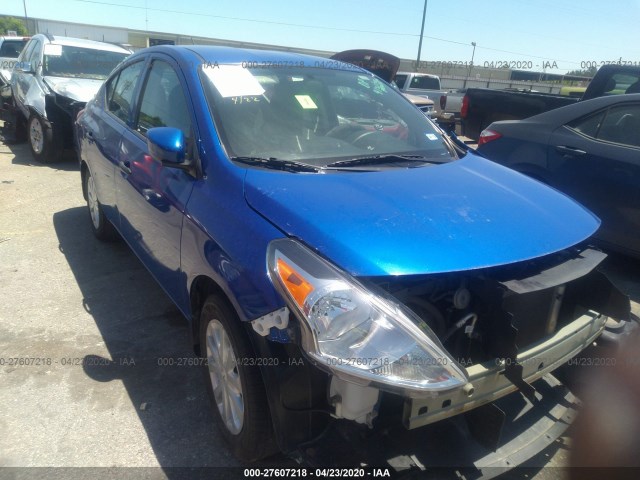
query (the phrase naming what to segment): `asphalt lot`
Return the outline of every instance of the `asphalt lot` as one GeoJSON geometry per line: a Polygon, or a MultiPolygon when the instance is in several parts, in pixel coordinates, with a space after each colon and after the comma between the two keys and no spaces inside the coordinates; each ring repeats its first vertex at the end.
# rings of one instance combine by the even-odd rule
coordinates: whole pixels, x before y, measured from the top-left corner
{"type": "MultiPolygon", "coordinates": [[[[27,144],[12,146],[0,145],[0,357],[5,363],[0,366],[0,467],[157,467],[135,471],[138,479],[144,471],[147,478],[174,478],[172,467],[240,466],[227,450],[214,427],[201,371],[194,367],[170,367],[158,365],[163,357],[193,357],[186,321],[124,243],[102,244],[93,238],[80,185],[80,175],[72,155],[66,161],[50,166],[33,163],[27,144]],[[30,365],[7,365],[6,358],[27,358],[30,365]]],[[[619,286],[633,298],[635,313],[640,315],[640,262],[615,255],[607,259],[607,269],[619,286]]],[[[530,462],[536,471],[508,478],[564,478],[561,469],[539,467],[567,465],[569,438],[565,437],[530,462]]],[[[289,464],[288,460],[278,456],[267,463],[272,465],[289,464]]]]}

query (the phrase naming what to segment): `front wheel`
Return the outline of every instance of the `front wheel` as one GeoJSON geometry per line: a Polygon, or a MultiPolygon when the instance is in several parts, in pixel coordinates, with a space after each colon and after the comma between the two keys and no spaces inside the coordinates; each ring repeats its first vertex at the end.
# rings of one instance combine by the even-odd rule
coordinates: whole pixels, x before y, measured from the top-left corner
{"type": "Polygon", "coordinates": [[[39,115],[34,114],[29,118],[27,131],[29,144],[32,155],[37,162],[46,164],[61,161],[63,150],[61,139],[55,134],[54,127],[47,127],[44,121],[39,115]]]}
{"type": "Polygon", "coordinates": [[[234,310],[225,299],[218,295],[211,295],[204,303],[200,319],[200,350],[207,360],[205,373],[215,418],[221,432],[238,459],[245,461],[255,461],[275,453],[270,413],[265,388],[257,362],[252,362],[255,356],[247,334],[234,310]]]}

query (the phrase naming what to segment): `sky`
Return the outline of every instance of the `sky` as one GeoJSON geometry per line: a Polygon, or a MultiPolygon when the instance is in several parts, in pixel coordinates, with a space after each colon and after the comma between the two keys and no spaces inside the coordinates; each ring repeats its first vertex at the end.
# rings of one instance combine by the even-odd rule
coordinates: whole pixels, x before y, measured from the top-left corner
{"type": "MultiPolygon", "coordinates": [[[[364,48],[382,50],[403,58],[415,59],[417,55],[424,0],[324,0],[320,2],[305,0],[119,0],[0,0],[0,14],[23,17],[25,4],[28,16],[54,20],[156,31],[330,51],[364,48]]],[[[470,62],[472,57],[475,65],[508,64],[533,70],[560,73],[612,61],[640,64],[640,0],[428,0],[421,61],[432,62],[470,62]]]]}

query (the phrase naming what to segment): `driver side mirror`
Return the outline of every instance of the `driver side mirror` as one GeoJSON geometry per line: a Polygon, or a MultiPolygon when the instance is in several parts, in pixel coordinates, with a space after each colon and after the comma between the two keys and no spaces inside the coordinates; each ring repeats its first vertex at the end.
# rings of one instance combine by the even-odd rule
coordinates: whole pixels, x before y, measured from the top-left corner
{"type": "Polygon", "coordinates": [[[179,129],[171,127],[158,127],[147,130],[147,142],[149,153],[152,159],[160,163],[164,166],[188,170],[192,167],[191,162],[185,161],[186,153],[185,137],[183,132],[179,129]]]}

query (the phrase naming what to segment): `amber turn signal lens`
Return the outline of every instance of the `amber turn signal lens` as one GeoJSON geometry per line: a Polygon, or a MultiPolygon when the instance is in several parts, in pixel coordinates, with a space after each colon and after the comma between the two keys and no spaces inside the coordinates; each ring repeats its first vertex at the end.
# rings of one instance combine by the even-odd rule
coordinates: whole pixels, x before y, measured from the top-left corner
{"type": "Polygon", "coordinates": [[[284,285],[301,309],[304,308],[304,303],[309,294],[314,290],[314,287],[308,282],[289,265],[283,259],[277,259],[277,265],[278,273],[284,285]]]}

